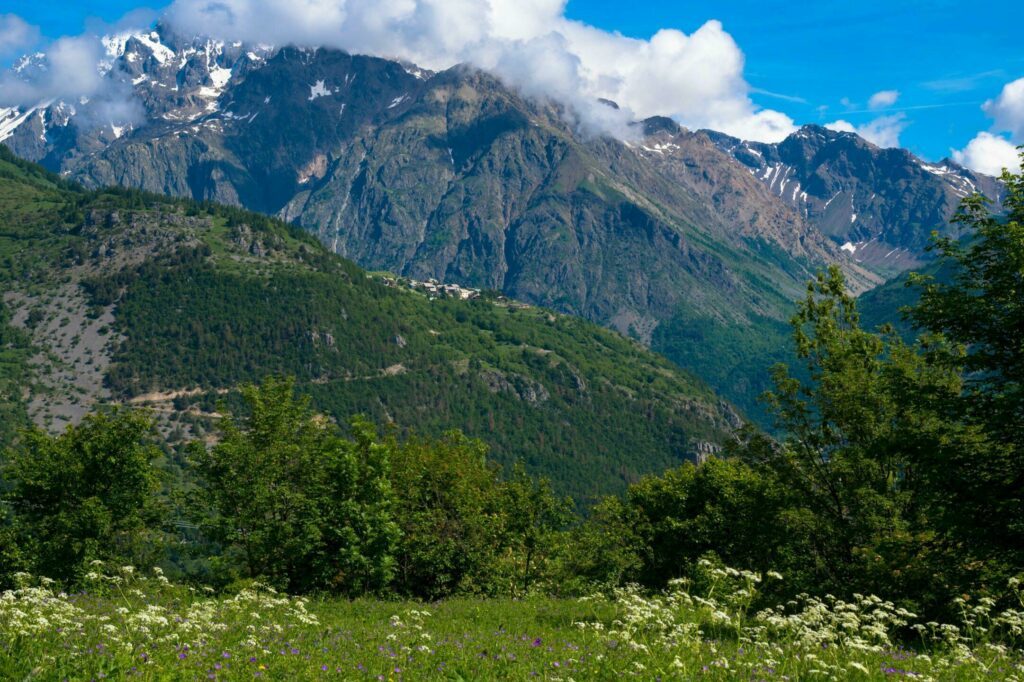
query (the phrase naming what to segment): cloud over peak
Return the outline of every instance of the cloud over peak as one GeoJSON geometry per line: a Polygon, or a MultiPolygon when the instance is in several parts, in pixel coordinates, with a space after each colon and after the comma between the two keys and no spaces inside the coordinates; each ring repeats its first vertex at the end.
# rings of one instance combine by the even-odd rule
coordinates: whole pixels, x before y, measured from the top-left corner
{"type": "Polygon", "coordinates": [[[23,106],[33,106],[45,101],[65,97],[75,98],[92,96],[104,86],[103,78],[98,68],[102,53],[102,47],[99,40],[92,36],[77,36],[58,39],[47,47],[44,61],[37,64],[26,62],[20,71],[6,73],[0,76],[0,104],[23,106]]]}
{"type": "Polygon", "coordinates": [[[992,132],[981,132],[966,145],[965,149],[952,151],[954,160],[979,172],[998,176],[1004,168],[1014,172],[1019,172],[1020,166],[1017,145],[1024,144],[1024,78],[1020,78],[1005,85],[996,98],[986,101],[982,108],[993,120],[992,132]],[[998,134],[993,133],[1006,133],[1008,137],[998,134]]]}
{"type": "Polygon", "coordinates": [[[584,123],[602,132],[624,134],[630,118],[667,115],[692,128],[709,127],[749,139],[777,142],[796,129],[791,119],[780,112],[758,109],[748,96],[749,87],[743,76],[744,54],[719,22],[711,20],[690,34],[665,28],[647,40],[630,38],[565,18],[565,0],[176,0],[167,11],[167,19],[178,32],[255,43],[341,48],[351,52],[401,58],[438,71],[463,61],[492,72],[531,95],[546,96],[571,104],[584,123]],[[622,108],[618,113],[598,102],[600,98],[616,101],[622,108]]]}
{"type": "Polygon", "coordinates": [[[0,14],[0,56],[14,53],[19,50],[30,47],[40,39],[40,33],[38,28],[27,23],[20,17],[14,14],[0,14]]]}
{"type": "MultiPolygon", "coordinates": [[[[134,124],[143,121],[142,107],[129,85],[120,80],[107,77],[111,64],[100,36],[94,33],[62,37],[48,44],[44,51],[18,60],[14,68],[0,73],[0,107],[28,108],[46,106],[57,101],[64,101],[75,110],[80,124],[87,127],[115,124],[134,124]]],[[[31,27],[29,34],[38,37],[38,31],[31,27]]]]}
{"type": "Polygon", "coordinates": [[[953,150],[952,155],[954,161],[980,173],[996,176],[1000,175],[1004,168],[1015,172],[1019,167],[1019,163],[1017,150],[1013,144],[1004,138],[987,132],[980,132],[963,150],[953,150]]]}
{"type": "Polygon", "coordinates": [[[994,119],[994,127],[998,130],[1009,132],[1017,142],[1024,142],[1024,78],[1020,78],[1005,85],[997,98],[987,101],[983,106],[983,110],[994,119]]]}
{"type": "Polygon", "coordinates": [[[828,129],[841,132],[856,133],[868,141],[882,148],[892,148],[900,146],[899,137],[909,123],[903,113],[880,117],[860,126],[856,126],[845,120],[840,120],[824,125],[828,129]]]}

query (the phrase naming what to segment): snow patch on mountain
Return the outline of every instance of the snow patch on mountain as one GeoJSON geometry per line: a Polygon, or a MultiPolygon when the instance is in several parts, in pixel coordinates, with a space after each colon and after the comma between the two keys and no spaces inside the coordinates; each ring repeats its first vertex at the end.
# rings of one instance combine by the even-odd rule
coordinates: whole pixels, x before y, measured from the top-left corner
{"type": "Polygon", "coordinates": [[[310,95],[307,101],[313,101],[321,97],[325,97],[331,95],[331,90],[327,88],[324,80],[318,80],[316,83],[310,86],[310,95]]]}
{"type": "Polygon", "coordinates": [[[0,109],[0,143],[11,137],[14,133],[34,112],[37,109],[34,107],[22,112],[17,108],[12,108],[0,109]]]}

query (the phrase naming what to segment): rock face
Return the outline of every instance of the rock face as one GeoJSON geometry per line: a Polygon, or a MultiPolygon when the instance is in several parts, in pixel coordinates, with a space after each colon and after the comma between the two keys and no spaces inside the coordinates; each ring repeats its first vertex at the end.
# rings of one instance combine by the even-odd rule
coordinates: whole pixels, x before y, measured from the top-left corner
{"type": "Polygon", "coordinates": [[[963,197],[979,191],[998,204],[1005,190],[997,179],[972,172],[948,159],[935,164],[926,163],[904,149],[881,149],[852,133],[836,132],[817,126],[805,126],[779,144],[745,142],[720,133],[705,131],[705,136],[744,165],[753,176],[861,263],[887,276],[920,265],[927,257],[925,250],[932,230],[956,237],[958,230],[950,221],[963,197]]]}
{"type": "MultiPolygon", "coordinates": [[[[558,104],[527,99],[489,75],[461,66],[436,74],[391,61],[327,50],[263,49],[180,38],[158,31],[109,39],[108,77],[134,92],[144,114],[137,120],[96,127],[91,105],[54,104],[42,110],[0,112],[0,135],[14,151],[91,186],[114,184],[238,205],[280,216],[317,234],[331,249],[371,269],[502,292],[518,299],[595,320],[648,344],[709,381],[719,391],[747,408],[764,386],[764,378],[736,380],[736,368],[769,366],[762,349],[785,345],[779,333],[807,279],[826,262],[841,262],[858,290],[882,280],[840,248],[848,238],[791,197],[742,162],[720,135],[685,130],[666,118],[638,122],[626,141],[587,135],[558,104]],[[737,340],[738,329],[759,341],[737,340]]],[[[257,252],[268,245],[251,242],[257,252]]]]}

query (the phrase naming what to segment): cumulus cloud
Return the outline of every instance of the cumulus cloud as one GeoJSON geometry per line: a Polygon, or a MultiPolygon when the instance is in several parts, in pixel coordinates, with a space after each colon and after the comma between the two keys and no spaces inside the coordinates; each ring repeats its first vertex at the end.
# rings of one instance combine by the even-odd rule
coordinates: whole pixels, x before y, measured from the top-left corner
{"type": "Polygon", "coordinates": [[[889,116],[882,116],[858,127],[845,120],[840,120],[824,125],[828,129],[840,132],[855,133],[881,148],[892,148],[900,146],[899,137],[909,123],[904,114],[900,113],[889,116]]]}
{"type": "Polygon", "coordinates": [[[962,150],[953,150],[953,159],[958,163],[978,172],[990,175],[999,175],[1004,168],[1015,172],[1020,166],[1017,149],[1011,142],[1004,138],[987,132],[981,132],[962,150]]]}
{"type": "Polygon", "coordinates": [[[432,69],[443,69],[462,62],[490,71],[530,94],[548,96],[570,104],[586,123],[601,131],[622,134],[630,117],[668,115],[693,128],[709,127],[749,139],[777,142],[796,129],[791,119],[780,112],[759,109],[749,98],[750,89],[743,76],[744,54],[718,21],[710,21],[690,34],[671,29],[661,30],[648,40],[633,39],[565,18],[565,0],[175,0],[167,12],[167,20],[180,32],[254,43],[340,48],[352,52],[405,59],[432,69]],[[597,102],[601,97],[620,104],[618,112],[597,102]]]}
{"type": "Polygon", "coordinates": [[[994,129],[1009,132],[1016,141],[1024,143],[1024,77],[1006,84],[998,97],[985,103],[982,108],[988,115],[994,119],[994,129]]]}
{"type": "Polygon", "coordinates": [[[40,35],[38,27],[29,24],[20,17],[14,14],[0,14],[0,55],[7,55],[31,46],[39,40],[40,35]]]}
{"type": "Polygon", "coordinates": [[[889,107],[895,104],[901,94],[898,90],[885,90],[874,93],[870,98],[867,105],[871,109],[881,109],[889,107]]]}
{"type": "Polygon", "coordinates": [[[825,128],[838,132],[857,133],[857,128],[851,123],[845,120],[841,119],[824,125],[825,128]]]}
{"type": "Polygon", "coordinates": [[[982,108],[993,120],[992,130],[998,133],[1007,133],[1009,138],[990,132],[981,132],[966,145],[965,149],[952,151],[954,160],[976,171],[992,175],[999,175],[1004,168],[1016,173],[1021,168],[1016,146],[1024,143],[1024,77],[1005,85],[997,98],[985,102],[982,108]]]}

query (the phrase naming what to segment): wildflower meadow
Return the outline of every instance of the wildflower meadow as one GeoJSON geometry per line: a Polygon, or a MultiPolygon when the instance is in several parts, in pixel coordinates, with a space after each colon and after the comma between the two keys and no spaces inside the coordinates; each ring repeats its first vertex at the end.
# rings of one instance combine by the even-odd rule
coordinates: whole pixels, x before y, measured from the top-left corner
{"type": "Polygon", "coordinates": [[[129,566],[109,571],[97,563],[80,593],[59,592],[50,581],[20,575],[21,586],[0,596],[0,680],[84,680],[113,679],[185,680],[292,679],[396,680],[578,680],[629,677],[646,680],[817,679],[1024,680],[1024,605],[1018,582],[1008,586],[1016,607],[996,610],[994,599],[962,600],[960,623],[920,622],[915,615],[873,595],[851,600],[802,597],[772,608],[752,609],[762,583],[783,578],[705,564],[700,595],[684,580],[655,595],[631,586],[580,599],[535,598],[492,600],[460,598],[429,604],[379,600],[322,600],[286,596],[258,583],[225,595],[173,584],[158,571],[143,576],[129,566]]]}

